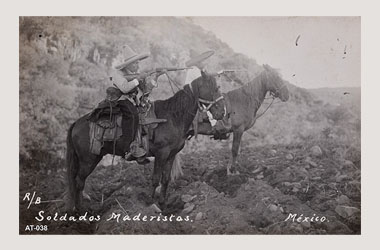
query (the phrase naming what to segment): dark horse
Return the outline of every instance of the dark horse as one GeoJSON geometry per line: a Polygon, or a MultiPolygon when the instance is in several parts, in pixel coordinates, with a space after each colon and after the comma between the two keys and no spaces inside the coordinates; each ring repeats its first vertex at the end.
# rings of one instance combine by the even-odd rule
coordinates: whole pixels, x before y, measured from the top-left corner
{"type": "MultiPolygon", "coordinates": [[[[174,96],[166,100],[154,101],[155,113],[158,118],[167,119],[167,122],[158,124],[149,143],[149,156],[155,157],[152,187],[153,188],[152,197],[154,198],[156,188],[161,182],[161,189],[159,199],[159,205],[163,208],[165,207],[166,195],[171,173],[172,165],[177,153],[184,147],[187,136],[187,132],[200,106],[199,102],[206,101],[211,101],[213,104],[210,110],[216,119],[222,119],[224,112],[224,101],[217,85],[214,77],[206,74],[202,72],[202,76],[195,80],[189,85],[185,85],[183,89],[178,91],[174,96]]],[[[113,142],[105,142],[100,155],[90,153],[89,121],[87,119],[88,114],[73,123],[69,129],[67,139],[67,167],[69,191],[69,196],[68,209],[80,209],[80,205],[83,194],[86,179],[93,171],[104,155],[113,153],[113,142]]],[[[121,137],[117,142],[115,148],[115,155],[124,156],[126,147],[128,142],[121,137]]]]}
{"type": "MultiPolygon", "coordinates": [[[[216,124],[217,131],[222,131],[222,133],[228,133],[233,132],[232,158],[227,167],[227,175],[235,173],[235,167],[242,136],[245,131],[249,129],[255,124],[257,112],[266,97],[267,92],[270,92],[273,97],[277,97],[284,102],[289,99],[289,91],[281,77],[279,76],[278,72],[268,65],[263,65],[264,71],[251,81],[242,87],[228,92],[224,94],[227,112],[226,116],[216,124]]],[[[215,131],[213,131],[209,122],[202,122],[198,124],[198,134],[211,135],[215,134],[215,131]]]]}

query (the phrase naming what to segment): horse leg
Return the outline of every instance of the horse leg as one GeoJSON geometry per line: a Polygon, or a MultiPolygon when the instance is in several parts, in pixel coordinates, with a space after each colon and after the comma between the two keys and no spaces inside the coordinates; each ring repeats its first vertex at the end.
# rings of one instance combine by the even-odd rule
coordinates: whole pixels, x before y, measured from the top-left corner
{"type": "Polygon", "coordinates": [[[152,198],[154,198],[156,189],[159,185],[162,178],[162,172],[170,152],[167,148],[163,148],[154,154],[155,156],[154,168],[153,172],[152,181],[152,189],[153,187],[152,194],[152,198]]]}
{"type": "Polygon", "coordinates": [[[80,211],[83,196],[83,192],[85,185],[86,178],[91,174],[99,162],[102,158],[102,156],[98,156],[95,158],[90,158],[79,162],[80,166],[80,168],[76,177],[76,181],[75,208],[80,211]]]}
{"type": "Polygon", "coordinates": [[[167,190],[171,175],[171,171],[175,158],[175,154],[174,156],[170,156],[167,160],[164,166],[163,165],[163,170],[161,182],[161,188],[159,200],[159,205],[162,210],[164,210],[166,206],[166,200],[167,190]]]}
{"type": "Polygon", "coordinates": [[[232,158],[230,163],[228,164],[227,169],[227,175],[239,174],[239,172],[237,170],[235,173],[235,167],[240,145],[242,136],[244,131],[242,128],[240,128],[238,129],[233,131],[233,135],[232,154],[232,158]]]}
{"type": "Polygon", "coordinates": [[[66,160],[67,175],[68,189],[68,197],[66,205],[66,210],[69,211],[74,211],[75,209],[75,205],[78,198],[77,195],[78,194],[77,189],[76,177],[80,168],[80,165],[77,153],[76,153],[73,140],[72,137],[72,131],[74,127],[75,123],[69,127],[66,143],[67,143],[66,160]]]}
{"type": "Polygon", "coordinates": [[[162,173],[162,170],[159,165],[159,160],[156,158],[154,162],[154,166],[152,180],[152,189],[153,187],[152,194],[152,199],[156,198],[155,197],[155,193],[158,186],[159,186],[162,173]]]}

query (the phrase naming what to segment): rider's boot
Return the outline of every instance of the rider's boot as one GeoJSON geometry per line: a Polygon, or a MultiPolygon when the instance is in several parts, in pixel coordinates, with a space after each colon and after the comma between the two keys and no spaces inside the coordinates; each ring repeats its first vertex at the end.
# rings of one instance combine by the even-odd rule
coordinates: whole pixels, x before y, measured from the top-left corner
{"type": "Polygon", "coordinates": [[[130,152],[127,152],[125,156],[125,159],[128,160],[136,160],[137,163],[142,164],[146,164],[150,163],[150,160],[146,158],[146,155],[147,153],[145,149],[142,144],[142,142],[141,127],[139,127],[135,140],[131,143],[130,148],[130,152]]]}

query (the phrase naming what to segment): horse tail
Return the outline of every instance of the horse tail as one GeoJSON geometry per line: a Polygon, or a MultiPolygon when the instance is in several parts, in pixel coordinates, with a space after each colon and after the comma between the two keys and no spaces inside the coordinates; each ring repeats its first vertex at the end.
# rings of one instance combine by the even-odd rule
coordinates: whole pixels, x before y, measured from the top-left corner
{"type": "Polygon", "coordinates": [[[181,160],[181,158],[179,154],[178,153],[175,157],[171,171],[171,180],[173,181],[178,178],[182,175],[183,175],[181,160]]]}
{"type": "Polygon", "coordinates": [[[79,162],[78,157],[75,151],[73,142],[72,137],[72,131],[75,124],[74,122],[70,127],[68,131],[66,143],[67,143],[66,160],[67,173],[68,189],[68,208],[70,209],[74,209],[75,205],[75,201],[77,198],[77,190],[76,179],[75,181],[79,168],[79,162]]]}

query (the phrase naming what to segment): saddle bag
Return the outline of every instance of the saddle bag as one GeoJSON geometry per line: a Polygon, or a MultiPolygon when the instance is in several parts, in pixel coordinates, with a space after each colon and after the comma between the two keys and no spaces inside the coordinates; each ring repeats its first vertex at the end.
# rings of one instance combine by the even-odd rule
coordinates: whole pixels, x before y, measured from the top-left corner
{"type": "Polygon", "coordinates": [[[99,155],[103,146],[105,141],[112,141],[115,143],[122,135],[122,114],[112,115],[111,119],[106,116],[100,119],[96,122],[90,122],[90,128],[89,132],[90,140],[90,152],[94,154],[99,155]]]}

